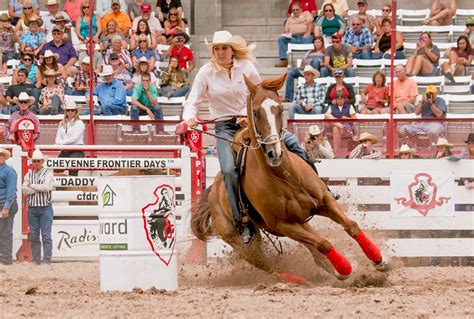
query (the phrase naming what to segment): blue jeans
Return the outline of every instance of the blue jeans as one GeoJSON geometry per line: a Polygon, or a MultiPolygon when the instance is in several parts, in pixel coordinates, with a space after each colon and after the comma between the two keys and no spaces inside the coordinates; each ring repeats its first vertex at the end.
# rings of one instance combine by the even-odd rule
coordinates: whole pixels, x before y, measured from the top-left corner
{"type": "MultiPolygon", "coordinates": [[[[147,113],[136,106],[132,105],[130,110],[131,120],[139,120],[139,116],[142,115],[147,115],[147,113]]],[[[164,119],[163,112],[161,107],[158,103],[157,105],[150,107],[153,113],[155,118],[153,119],[158,120],[162,120],[164,119]]],[[[156,127],[156,133],[163,132],[164,128],[163,124],[157,124],[156,127]]],[[[138,124],[133,124],[132,127],[133,131],[140,131],[140,125],[138,124]]]]}
{"type": "Polygon", "coordinates": [[[360,59],[371,59],[371,51],[369,50],[362,50],[362,51],[354,53],[353,54],[353,58],[360,59]]]}
{"type": "MultiPolygon", "coordinates": [[[[102,105],[101,108],[101,113],[104,115],[121,115],[125,114],[126,110],[126,107],[124,106],[112,105],[102,105]]],[[[95,111],[94,109],[94,113],[95,115],[95,111]]]]}
{"type": "Polygon", "coordinates": [[[297,35],[290,38],[288,38],[283,36],[279,37],[278,41],[279,51],[279,57],[282,61],[287,59],[288,43],[299,44],[307,44],[312,43],[313,39],[313,35],[311,35],[307,38],[303,38],[303,36],[301,35],[297,35]]]}
{"type": "MultiPolygon", "coordinates": [[[[379,52],[372,52],[371,55],[371,59],[379,59],[383,58],[386,59],[390,59],[391,57],[389,53],[379,52]]],[[[395,51],[395,59],[405,59],[405,55],[403,51],[395,51]]]]}
{"type": "MultiPolygon", "coordinates": [[[[355,77],[355,73],[352,67],[347,67],[349,68],[346,68],[344,73],[345,75],[345,77],[355,77]]],[[[321,77],[326,77],[330,76],[328,68],[324,67],[322,67],[320,73],[321,71],[321,77]]],[[[331,75],[332,77],[332,74],[331,75]]]]}
{"type": "MultiPolygon", "coordinates": [[[[10,263],[12,262],[13,236],[13,228],[15,215],[18,210],[18,206],[16,197],[10,208],[8,218],[0,218],[0,254],[1,262],[5,262],[10,263]]],[[[3,207],[4,203],[0,203],[0,211],[3,207]]]]}
{"type": "Polygon", "coordinates": [[[290,119],[294,119],[294,115],[297,114],[322,114],[322,106],[314,106],[312,110],[310,111],[306,111],[304,107],[302,105],[294,103],[294,104],[291,105],[288,110],[289,112],[289,117],[290,119]]]}
{"type": "Polygon", "coordinates": [[[33,260],[35,262],[41,262],[41,249],[40,232],[41,234],[43,249],[43,262],[50,262],[52,255],[52,239],[51,232],[53,220],[53,210],[51,204],[50,206],[40,207],[28,207],[28,222],[30,231],[29,236],[29,240],[31,245],[33,260]]]}
{"type": "MultiPolygon", "coordinates": [[[[292,69],[288,74],[286,84],[285,94],[285,98],[284,99],[288,101],[292,101],[293,100],[294,92],[294,87],[295,87],[294,83],[296,79],[303,76],[301,72],[303,71],[303,68],[299,67],[292,69]]],[[[312,61],[311,59],[310,65],[315,69],[320,70],[320,68],[321,60],[317,59],[313,59],[312,61]]]]}
{"type": "Polygon", "coordinates": [[[51,101],[51,103],[48,108],[39,107],[39,114],[42,115],[50,115],[48,114],[55,115],[63,112],[61,105],[61,102],[58,96],[59,95],[53,95],[51,101]]]}
{"type": "MultiPolygon", "coordinates": [[[[222,176],[223,174],[224,184],[233,216],[233,222],[236,226],[240,225],[241,214],[238,204],[238,175],[235,168],[234,155],[230,142],[217,138],[217,150],[222,176]]],[[[216,135],[228,139],[233,139],[234,135],[241,128],[235,121],[231,120],[228,121],[216,123],[215,127],[216,135]]],[[[307,160],[308,158],[295,135],[286,131],[283,140],[288,150],[307,160]]]]}
{"type": "Polygon", "coordinates": [[[0,111],[0,114],[9,115],[10,115],[19,110],[19,106],[17,105],[7,105],[3,107],[2,107],[0,111]]]}
{"type": "Polygon", "coordinates": [[[161,87],[161,95],[164,96],[168,96],[166,95],[170,92],[172,92],[171,96],[174,97],[182,97],[186,95],[189,90],[189,86],[187,85],[185,85],[180,88],[176,89],[174,89],[170,86],[167,86],[161,87]]]}

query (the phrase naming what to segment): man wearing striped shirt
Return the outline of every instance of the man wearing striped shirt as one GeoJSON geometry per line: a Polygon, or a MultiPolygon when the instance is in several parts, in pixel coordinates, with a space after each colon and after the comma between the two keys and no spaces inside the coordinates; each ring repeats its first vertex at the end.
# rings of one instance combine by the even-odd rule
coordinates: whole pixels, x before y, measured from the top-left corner
{"type": "Polygon", "coordinates": [[[23,194],[27,195],[28,215],[28,222],[30,230],[29,239],[32,250],[33,262],[38,265],[42,263],[50,264],[52,255],[52,240],[51,231],[53,220],[53,214],[51,198],[51,193],[53,186],[53,171],[43,167],[44,161],[43,154],[38,149],[33,152],[32,161],[32,167],[25,176],[22,188],[23,194]],[[41,248],[40,233],[41,233],[43,249],[43,259],[41,259],[41,248]]]}
{"type": "Polygon", "coordinates": [[[323,87],[314,81],[315,78],[319,77],[320,73],[310,65],[306,65],[302,73],[305,79],[305,84],[301,85],[297,90],[293,103],[289,108],[289,118],[294,120],[294,113],[303,114],[322,114],[323,109],[323,105],[325,95],[323,87]]]}
{"type": "Polygon", "coordinates": [[[0,262],[4,265],[12,265],[13,226],[15,214],[17,213],[18,207],[16,194],[17,190],[17,174],[13,168],[5,163],[10,156],[10,152],[4,148],[0,148],[0,207],[1,211],[0,218],[0,262]]]}

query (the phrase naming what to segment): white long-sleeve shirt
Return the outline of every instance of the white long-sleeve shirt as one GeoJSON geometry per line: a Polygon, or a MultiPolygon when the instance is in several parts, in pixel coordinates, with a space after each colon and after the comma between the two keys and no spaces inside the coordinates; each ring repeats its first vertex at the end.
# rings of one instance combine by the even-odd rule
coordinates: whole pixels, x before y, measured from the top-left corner
{"type": "Polygon", "coordinates": [[[209,63],[200,68],[194,80],[191,91],[184,105],[183,119],[187,120],[197,117],[198,107],[206,98],[209,100],[210,119],[218,119],[238,115],[246,115],[246,99],[249,93],[243,77],[244,73],[249,80],[255,84],[259,84],[261,79],[253,63],[248,60],[244,60],[234,59],[234,64],[231,70],[231,79],[226,70],[216,71],[213,65],[209,63]]]}
{"type": "Polygon", "coordinates": [[[84,135],[85,127],[81,119],[74,122],[66,120],[65,119],[66,125],[59,125],[56,137],[55,143],[59,145],[84,145],[84,135]]]}

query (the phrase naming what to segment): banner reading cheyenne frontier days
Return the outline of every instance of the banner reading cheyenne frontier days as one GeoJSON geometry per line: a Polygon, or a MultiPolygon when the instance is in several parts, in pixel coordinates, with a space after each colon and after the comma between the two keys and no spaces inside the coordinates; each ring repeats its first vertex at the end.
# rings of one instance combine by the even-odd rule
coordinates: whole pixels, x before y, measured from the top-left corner
{"type": "Polygon", "coordinates": [[[391,173],[390,178],[391,200],[391,212],[393,216],[402,217],[412,217],[416,216],[423,217],[452,217],[454,214],[454,206],[452,190],[454,185],[454,175],[449,172],[432,172],[428,173],[422,172],[398,172],[396,171],[391,173]]]}

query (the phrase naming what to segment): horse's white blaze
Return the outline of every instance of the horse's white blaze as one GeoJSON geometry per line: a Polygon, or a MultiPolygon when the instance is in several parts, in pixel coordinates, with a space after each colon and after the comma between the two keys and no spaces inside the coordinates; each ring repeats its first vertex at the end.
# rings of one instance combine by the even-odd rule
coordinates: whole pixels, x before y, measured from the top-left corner
{"type": "Polygon", "coordinates": [[[280,105],[274,100],[269,98],[266,98],[262,103],[261,105],[265,111],[267,116],[267,119],[271,129],[271,135],[277,138],[277,143],[273,145],[275,145],[275,150],[279,158],[280,155],[281,157],[281,153],[282,151],[281,146],[279,138],[279,134],[277,131],[275,114],[273,114],[271,110],[272,106],[276,106],[280,105]]]}

